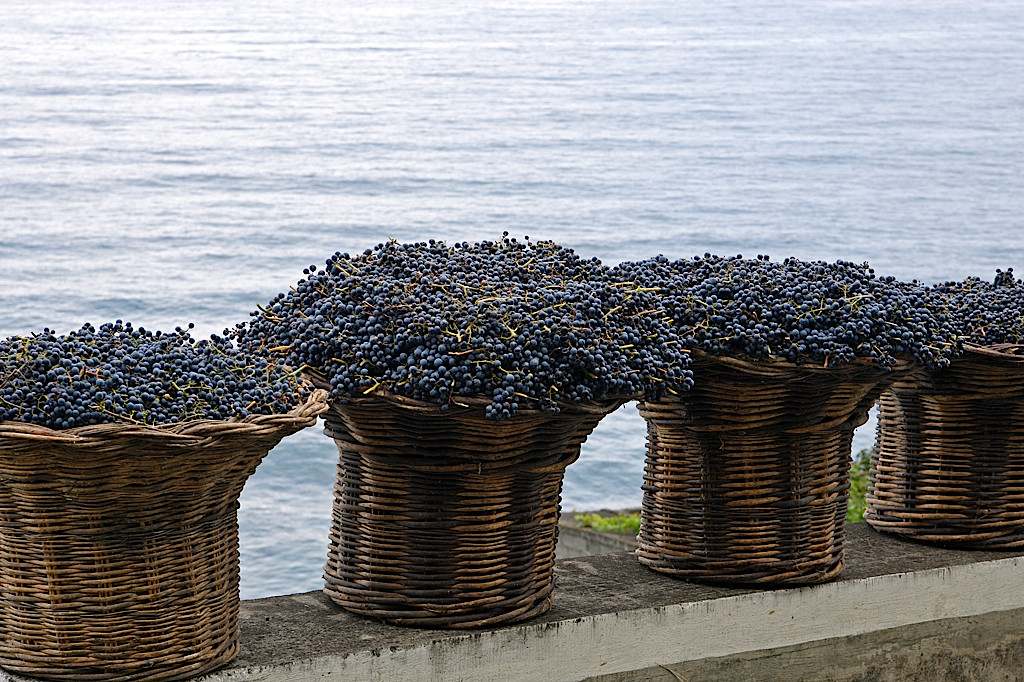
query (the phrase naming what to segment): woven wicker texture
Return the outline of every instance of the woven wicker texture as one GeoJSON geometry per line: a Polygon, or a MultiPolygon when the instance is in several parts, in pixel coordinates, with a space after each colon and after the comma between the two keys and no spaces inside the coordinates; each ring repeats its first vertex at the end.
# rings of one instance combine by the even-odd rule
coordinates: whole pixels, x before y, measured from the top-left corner
{"type": "Polygon", "coordinates": [[[239,421],[200,421],[163,428],[112,424],[57,431],[13,421],[0,424],[0,666],[35,677],[68,680],[149,680],[186,678],[221,666],[236,656],[238,644],[238,540],[236,511],[243,484],[270,449],[283,437],[313,424],[326,407],[324,392],[318,390],[308,402],[286,415],[251,416],[239,421]]]}
{"type": "Polygon", "coordinates": [[[830,368],[714,357],[694,352],[694,388],[676,399],[638,405],[648,427],[648,446],[638,556],[641,563],[666,574],[703,581],[742,584],[806,584],[826,581],[838,575],[843,567],[843,543],[853,429],[866,421],[868,411],[892,376],[871,365],[857,363],[830,368]]]}
{"type": "Polygon", "coordinates": [[[597,405],[565,408],[558,414],[522,409],[510,420],[496,421],[484,418],[484,401],[469,401],[444,412],[432,406],[393,396],[378,395],[368,399],[333,404],[325,416],[326,432],[335,439],[340,454],[328,558],[325,568],[325,593],[345,609],[395,624],[437,628],[470,628],[524,620],[547,610],[551,605],[553,565],[562,478],[566,467],[579,456],[580,446],[604,415],[619,407],[623,401],[610,401],[597,405]]]}
{"type": "Polygon", "coordinates": [[[918,371],[895,384],[881,396],[875,454],[870,471],[865,518],[876,529],[919,540],[955,544],[962,547],[1000,549],[1024,546],[1024,347],[1007,345],[986,348],[970,346],[964,356],[953,361],[946,369],[933,372],[918,371]]]}

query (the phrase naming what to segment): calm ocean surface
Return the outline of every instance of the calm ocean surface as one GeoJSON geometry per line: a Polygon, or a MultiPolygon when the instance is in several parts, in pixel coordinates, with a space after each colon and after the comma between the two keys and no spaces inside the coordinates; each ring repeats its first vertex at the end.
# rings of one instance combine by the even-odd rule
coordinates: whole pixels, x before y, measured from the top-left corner
{"type": "MultiPolygon", "coordinates": [[[[1012,267],[1024,275],[1024,3],[995,0],[806,0],[696,2],[681,0],[548,0],[356,3],[297,3],[281,0],[144,2],[140,0],[3,1],[0,16],[0,335],[25,334],[46,326],[62,331],[118,318],[165,330],[193,320],[204,335],[230,326],[334,252],[362,250],[384,240],[477,240],[511,234],[553,239],[610,264],[662,253],[674,258],[709,252],[871,262],[879,273],[934,282],[1012,267]]],[[[271,453],[245,488],[240,513],[243,598],[321,588],[336,452],[317,427],[288,439],[271,453]]],[[[643,422],[629,406],[603,422],[565,476],[564,510],[639,505],[644,446],[643,422]]],[[[871,424],[858,431],[855,450],[872,444],[871,424]]]]}

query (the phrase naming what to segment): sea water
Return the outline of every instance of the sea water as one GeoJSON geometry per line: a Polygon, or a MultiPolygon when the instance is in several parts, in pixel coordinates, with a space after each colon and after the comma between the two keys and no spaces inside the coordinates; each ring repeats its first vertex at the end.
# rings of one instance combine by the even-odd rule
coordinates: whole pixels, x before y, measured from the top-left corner
{"type": "MultiPolygon", "coordinates": [[[[119,318],[159,330],[193,321],[202,335],[233,325],[336,251],[360,251],[384,240],[490,240],[502,234],[553,239],[609,264],[661,254],[683,257],[706,253],[870,262],[878,273],[933,282],[1024,267],[1024,4],[1002,0],[721,0],[528,0],[338,3],[88,0],[4,1],[0,15],[0,335],[23,334],[47,327],[61,331],[119,318]]],[[[241,506],[242,596],[248,598],[320,588],[337,452],[316,427],[281,442],[247,483],[241,506]]],[[[629,405],[603,421],[566,474],[562,509],[621,508],[640,504],[645,426],[629,405]]],[[[872,445],[871,423],[858,430],[854,450],[872,445]]]]}

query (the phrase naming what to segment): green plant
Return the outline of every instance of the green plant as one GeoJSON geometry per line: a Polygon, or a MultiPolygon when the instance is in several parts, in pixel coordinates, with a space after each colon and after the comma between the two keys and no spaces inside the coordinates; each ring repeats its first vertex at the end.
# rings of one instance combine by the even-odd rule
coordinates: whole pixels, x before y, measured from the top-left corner
{"type": "Polygon", "coordinates": [[[850,476],[850,485],[846,519],[848,523],[864,522],[864,513],[866,504],[865,499],[868,487],[868,477],[870,466],[870,458],[873,453],[873,449],[863,449],[854,456],[850,476]]]}
{"type": "Polygon", "coordinates": [[[596,513],[581,513],[574,516],[575,520],[585,527],[589,527],[600,532],[611,532],[635,535],[640,532],[640,513],[620,513],[614,516],[602,516],[596,513]]]}

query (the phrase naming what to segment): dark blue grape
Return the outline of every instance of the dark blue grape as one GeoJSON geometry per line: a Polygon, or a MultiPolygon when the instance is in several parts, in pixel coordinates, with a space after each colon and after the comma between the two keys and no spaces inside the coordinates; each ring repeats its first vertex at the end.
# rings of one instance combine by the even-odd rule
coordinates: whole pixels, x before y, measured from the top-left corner
{"type": "Polygon", "coordinates": [[[243,353],[228,340],[217,336],[196,341],[186,329],[178,328],[172,333],[153,332],[119,321],[95,327],[89,324],[62,336],[48,329],[29,336],[13,336],[0,341],[0,419],[25,422],[58,429],[113,422],[161,425],[204,419],[223,419],[288,411],[298,404],[307,391],[300,387],[294,375],[268,357],[243,353]]]}
{"type": "Polygon", "coordinates": [[[807,261],[791,258],[776,263],[763,254],[748,260],[740,256],[724,258],[709,254],[671,262],[663,256],[613,267],[613,277],[658,291],[657,300],[671,319],[680,345],[715,355],[761,360],[769,359],[831,366],[866,359],[888,369],[899,358],[911,358],[928,367],[941,367],[961,350],[959,339],[963,321],[944,312],[947,304],[936,292],[915,282],[905,283],[890,277],[878,277],[866,263],[807,261]]]}
{"type": "Polygon", "coordinates": [[[353,398],[383,390],[443,407],[470,396],[490,399],[486,416],[504,420],[524,408],[557,411],[559,404],[575,404],[613,397],[644,395],[655,398],[672,389],[684,390],[691,376],[687,354],[667,338],[672,329],[660,312],[652,294],[611,278],[609,269],[595,259],[585,259],[552,242],[518,241],[505,235],[500,240],[448,245],[434,240],[410,244],[384,243],[353,257],[335,253],[322,269],[306,268],[304,279],[254,312],[249,322],[237,326],[230,335],[251,352],[278,354],[289,366],[313,368],[329,380],[334,398],[353,398]]]}

